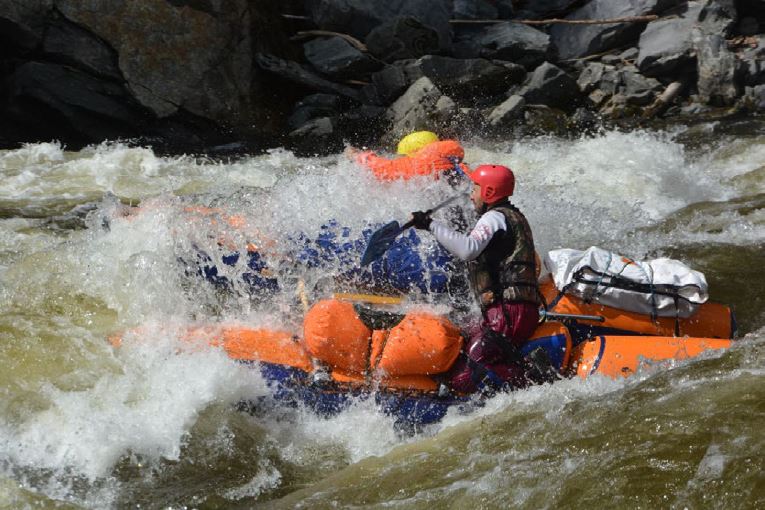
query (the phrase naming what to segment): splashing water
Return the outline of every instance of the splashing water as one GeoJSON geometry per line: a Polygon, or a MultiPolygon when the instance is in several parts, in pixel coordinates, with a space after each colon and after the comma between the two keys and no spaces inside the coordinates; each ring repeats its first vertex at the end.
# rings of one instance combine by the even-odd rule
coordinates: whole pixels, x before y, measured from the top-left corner
{"type": "Polygon", "coordinates": [[[729,292],[711,296],[743,310],[744,337],[733,350],[666,370],[649,370],[627,381],[569,380],[494,398],[472,414],[452,412],[439,424],[408,438],[397,433],[393,421],[368,402],[359,402],[334,418],[322,418],[302,409],[281,409],[249,417],[232,407],[239,399],[268,394],[267,386],[254,369],[234,363],[216,348],[189,348],[182,331],[190,325],[231,321],[254,325],[299,327],[298,276],[311,284],[342,270],[339,263],[297,273],[290,258],[300,233],[316,233],[332,219],[355,232],[431,207],[454,192],[445,182],[427,179],[381,184],[342,157],[298,158],[283,149],[226,163],[190,157],[159,157],[149,149],[111,142],[73,153],[52,142],[0,153],[0,449],[0,502],[16,507],[64,503],[96,508],[136,505],[224,507],[270,501],[275,508],[302,505],[468,506],[557,507],[576,495],[582,504],[719,506],[725,493],[746,496],[764,439],[753,425],[763,414],[749,404],[762,397],[763,287],[765,280],[755,269],[764,244],[765,134],[755,129],[746,137],[727,135],[720,125],[701,130],[610,132],[571,141],[547,137],[465,147],[468,164],[501,163],[514,169],[518,183],[515,201],[529,218],[540,253],[558,247],[585,248],[594,244],[638,258],[667,251],[703,267],[712,278],[734,279],[729,292]],[[250,242],[259,243],[268,254],[281,291],[264,299],[251,295],[240,281],[243,260],[228,266],[222,259],[250,242]],[[194,273],[200,251],[234,284],[234,292],[222,292],[194,273]],[[139,326],[117,350],[106,342],[107,335],[139,326]],[[717,263],[731,251],[740,254],[736,262],[717,263]],[[607,493],[596,490],[603,479],[611,479],[607,493]],[[635,482],[634,472],[648,473],[635,482]]]}

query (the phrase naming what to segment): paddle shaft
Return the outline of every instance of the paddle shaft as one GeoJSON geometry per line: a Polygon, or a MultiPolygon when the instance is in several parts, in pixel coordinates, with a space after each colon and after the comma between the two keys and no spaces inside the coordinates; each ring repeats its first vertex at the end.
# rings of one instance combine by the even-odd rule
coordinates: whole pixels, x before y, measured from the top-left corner
{"type": "Polygon", "coordinates": [[[579,320],[584,320],[596,322],[604,322],[605,320],[604,316],[592,315],[566,314],[560,313],[548,312],[544,310],[540,310],[540,315],[543,319],[562,320],[570,319],[579,320]]]}
{"type": "MultiPolygon", "coordinates": [[[[458,195],[455,195],[438,204],[425,212],[425,215],[429,215],[444,207],[458,198],[458,195]]],[[[413,219],[401,226],[400,230],[403,231],[413,226],[414,224],[414,219],[413,219]]]]}

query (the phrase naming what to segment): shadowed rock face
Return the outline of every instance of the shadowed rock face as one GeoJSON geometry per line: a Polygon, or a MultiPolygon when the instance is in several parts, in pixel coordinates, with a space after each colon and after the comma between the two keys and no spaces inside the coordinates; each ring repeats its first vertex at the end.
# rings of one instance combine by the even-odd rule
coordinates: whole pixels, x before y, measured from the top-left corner
{"type": "Polygon", "coordinates": [[[57,1],[57,6],[65,16],[75,22],[86,26],[115,49],[119,55],[119,65],[128,86],[138,100],[159,117],[169,116],[182,107],[192,113],[215,120],[225,120],[248,108],[248,89],[252,71],[250,59],[249,16],[246,0],[229,0],[217,3],[221,9],[215,12],[209,2],[169,2],[165,0],[144,0],[140,2],[119,0],[100,0],[96,2],[84,2],[80,0],[57,1]],[[195,10],[188,4],[200,4],[205,10],[195,10]]]}
{"type": "Polygon", "coordinates": [[[765,9],[761,0],[476,0],[133,0],[0,0],[0,145],[57,138],[70,147],[115,138],[138,137],[161,149],[186,152],[235,141],[248,150],[284,143],[307,151],[326,152],[347,143],[384,144],[411,129],[436,129],[457,137],[529,126],[561,128],[560,115],[572,116],[583,107],[611,119],[643,117],[671,89],[660,115],[677,115],[700,110],[761,111],[764,81],[765,9]],[[644,15],[657,13],[661,19],[599,24],[547,24],[528,26],[522,19],[556,16],[580,21],[644,15]],[[319,92],[339,100],[334,101],[298,100],[319,92]]]}
{"type": "Polygon", "coordinates": [[[43,137],[55,123],[61,123],[59,139],[67,143],[76,144],[101,141],[97,130],[70,130],[78,111],[88,117],[101,116],[106,124],[111,116],[114,128],[107,131],[111,136],[179,136],[182,143],[214,137],[230,127],[251,135],[268,135],[276,131],[281,111],[289,107],[279,103],[279,96],[297,98],[289,87],[271,87],[273,77],[253,67],[253,50],[284,47],[288,33],[280,29],[279,7],[265,0],[34,0],[23,2],[0,0],[0,134],[10,140],[27,140],[37,132],[43,137]],[[43,86],[48,99],[30,85],[52,72],[57,78],[43,86]],[[106,95],[123,105],[112,114],[100,106],[106,95]],[[133,122],[125,122],[123,109],[142,118],[137,130],[129,129],[133,122]],[[89,85],[75,90],[62,75],[89,85]],[[21,68],[25,61],[39,62],[42,66],[21,68]]]}
{"type": "MultiPolygon", "coordinates": [[[[601,25],[556,25],[550,31],[553,42],[559,51],[559,55],[561,59],[577,58],[606,51],[626,44],[635,43],[645,24],[635,23],[617,23],[601,25]]],[[[682,0],[593,0],[567,17],[571,20],[623,18],[657,13],[682,3],[682,0]]]]}

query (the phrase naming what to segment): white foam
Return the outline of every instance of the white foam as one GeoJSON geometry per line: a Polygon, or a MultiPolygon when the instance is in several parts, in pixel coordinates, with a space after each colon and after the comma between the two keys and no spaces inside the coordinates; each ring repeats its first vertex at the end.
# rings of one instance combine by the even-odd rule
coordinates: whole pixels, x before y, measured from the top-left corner
{"type": "Polygon", "coordinates": [[[136,343],[126,342],[117,354],[120,365],[120,373],[104,373],[92,387],[82,391],[64,391],[49,385],[43,392],[51,407],[26,418],[23,422],[15,424],[4,423],[0,453],[18,466],[51,470],[58,473],[74,472],[91,480],[109,476],[117,462],[128,453],[139,455],[150,463],[163,459],[178,460],[185,436],[195,422],[199,413],[211,404],[233,402],[246,395],[251,396],[264,391],[264,387],[256,373],[236,364],[220,351],[177,352],[178,345],[164,330],[146,330],[136,343]]]}
{"type": "MultiPolygon", "coordinates": [[[[160,158],[149,149],[107,143],[70,154],[54,143],[29,145],[0,155],[0,199],[40,205],[66,197],[97,199],[107,192],[142,201],[141,213],[122,217],[116,203],[106,199],[88,219],[89,230],[52,234],[29,231],[30,220],[0,221],[0,267],[0,308],[42,305],[50,295],[87,295],[115,314],[115,328],[151,323],[159,324],[238,320],[250,325],[283,325],[283,307],[294,303],[294,296],[285,296],[271,308],[258,308],[245,300],[235,300],[222,310],[211,287],[184,277],[178,256],[187,256],[193,242],[203,247],[218,263],[223,252],[217,248],[222,230],[240,247],[253,235],[275,242],[279,251],[290,247],[284,237],[297,232],[315,232],[331,218],[358,231],[369,224],[406,219],[411,211],[428,209],[454,192],[442,181],[423,179],[382,184],[342,156],[301,159],[282,149],[226,164],[186,157],[160,158]],[[224,208],[220,215],[192,222],[183,210],[190,203],[224,208]],[[245,217],[245,233],[220,227],[222,218],[235,213],[245,217]]],[[[570,141],[543,137],[491,148],[467,147],[467,162],[511,165],[518,177],[516,200],[531,221],[540,251],[557,247],[584,248],[593,244],[647,251],[668,244],[664,234],[633,235],[634,230],[654,225],[678,209],[701,201],[727,200],[743,193],[731,179],[756,169],[763,159],[765,144],[739,145],[730,141],[730,152],[691,155],[670,133],[611,133],[570,141]]],[[[215,404],[266,392],[261,380],[216,351],[176,352],[175,335],[158,331],[150,343],[128,345],[83,379],[93,381],[77,392],[48,385],[41,396],[50,406],[19,421],[0,416],[0,456],[27,470],[46,470],[94,479],[109,477],[117,461],[132,453],[150,460],[177,459],[188,433],[201,411],[215,404]]],[[[314,446],[334,448],[348,462],[386,453],[403,442],[390,417],[384,416],[372,402],[361,402],[329,420],[304,410],[286,423],[263,417],[284,461],[310,464],[314,446]]],[[[586,381],[572,380],[495,397],[469,416],[452,410],[441,423],[424,431],[436,435],[452,427],[471,426],[473,420],[514,409],[542,409],[550,422],[559,421],[567,405],[638,384],[649,372],[627,382],[595,377],[586,381]]],[[[674,241],[700,242],[761,243],[765,237],[761,210],[744,214],[735,210],[717,215],[703,212],[669,234],[674,241]]],[[[282,474],[274,464],[263,464],[252,479],[227,494],[232,499],[254,497],[279,485],[282,474]]],[[[232,278],[237,271],[217,265],[232,278]]],[[[49,493],[67,494],[63,487],[49,493]]],[[[483,483],[496,482],[491,474],[483,483]]],[[[44,361],[46,352],[35,353],[44,361]]]]}

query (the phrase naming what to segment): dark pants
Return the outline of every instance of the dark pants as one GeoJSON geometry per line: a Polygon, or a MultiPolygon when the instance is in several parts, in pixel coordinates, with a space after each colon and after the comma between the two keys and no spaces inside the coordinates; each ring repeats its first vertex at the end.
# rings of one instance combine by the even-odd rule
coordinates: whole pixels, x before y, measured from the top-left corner
{"type": "Polygon", "coordinates": [[[452,389],[461,393],[474,393],[485,384],[496,386],[507,384],[517,387],[526,385],[524,366],[519,362],[518,347],[531,337],[537,327],[539,318],[538,305],[525,302],[513,302],[493,305],[484,311],[481,322],[469,328],[467,332],[469,337],[465,350],[465,356],[460,357],[451,371],[450,382],[452,389]]]}

